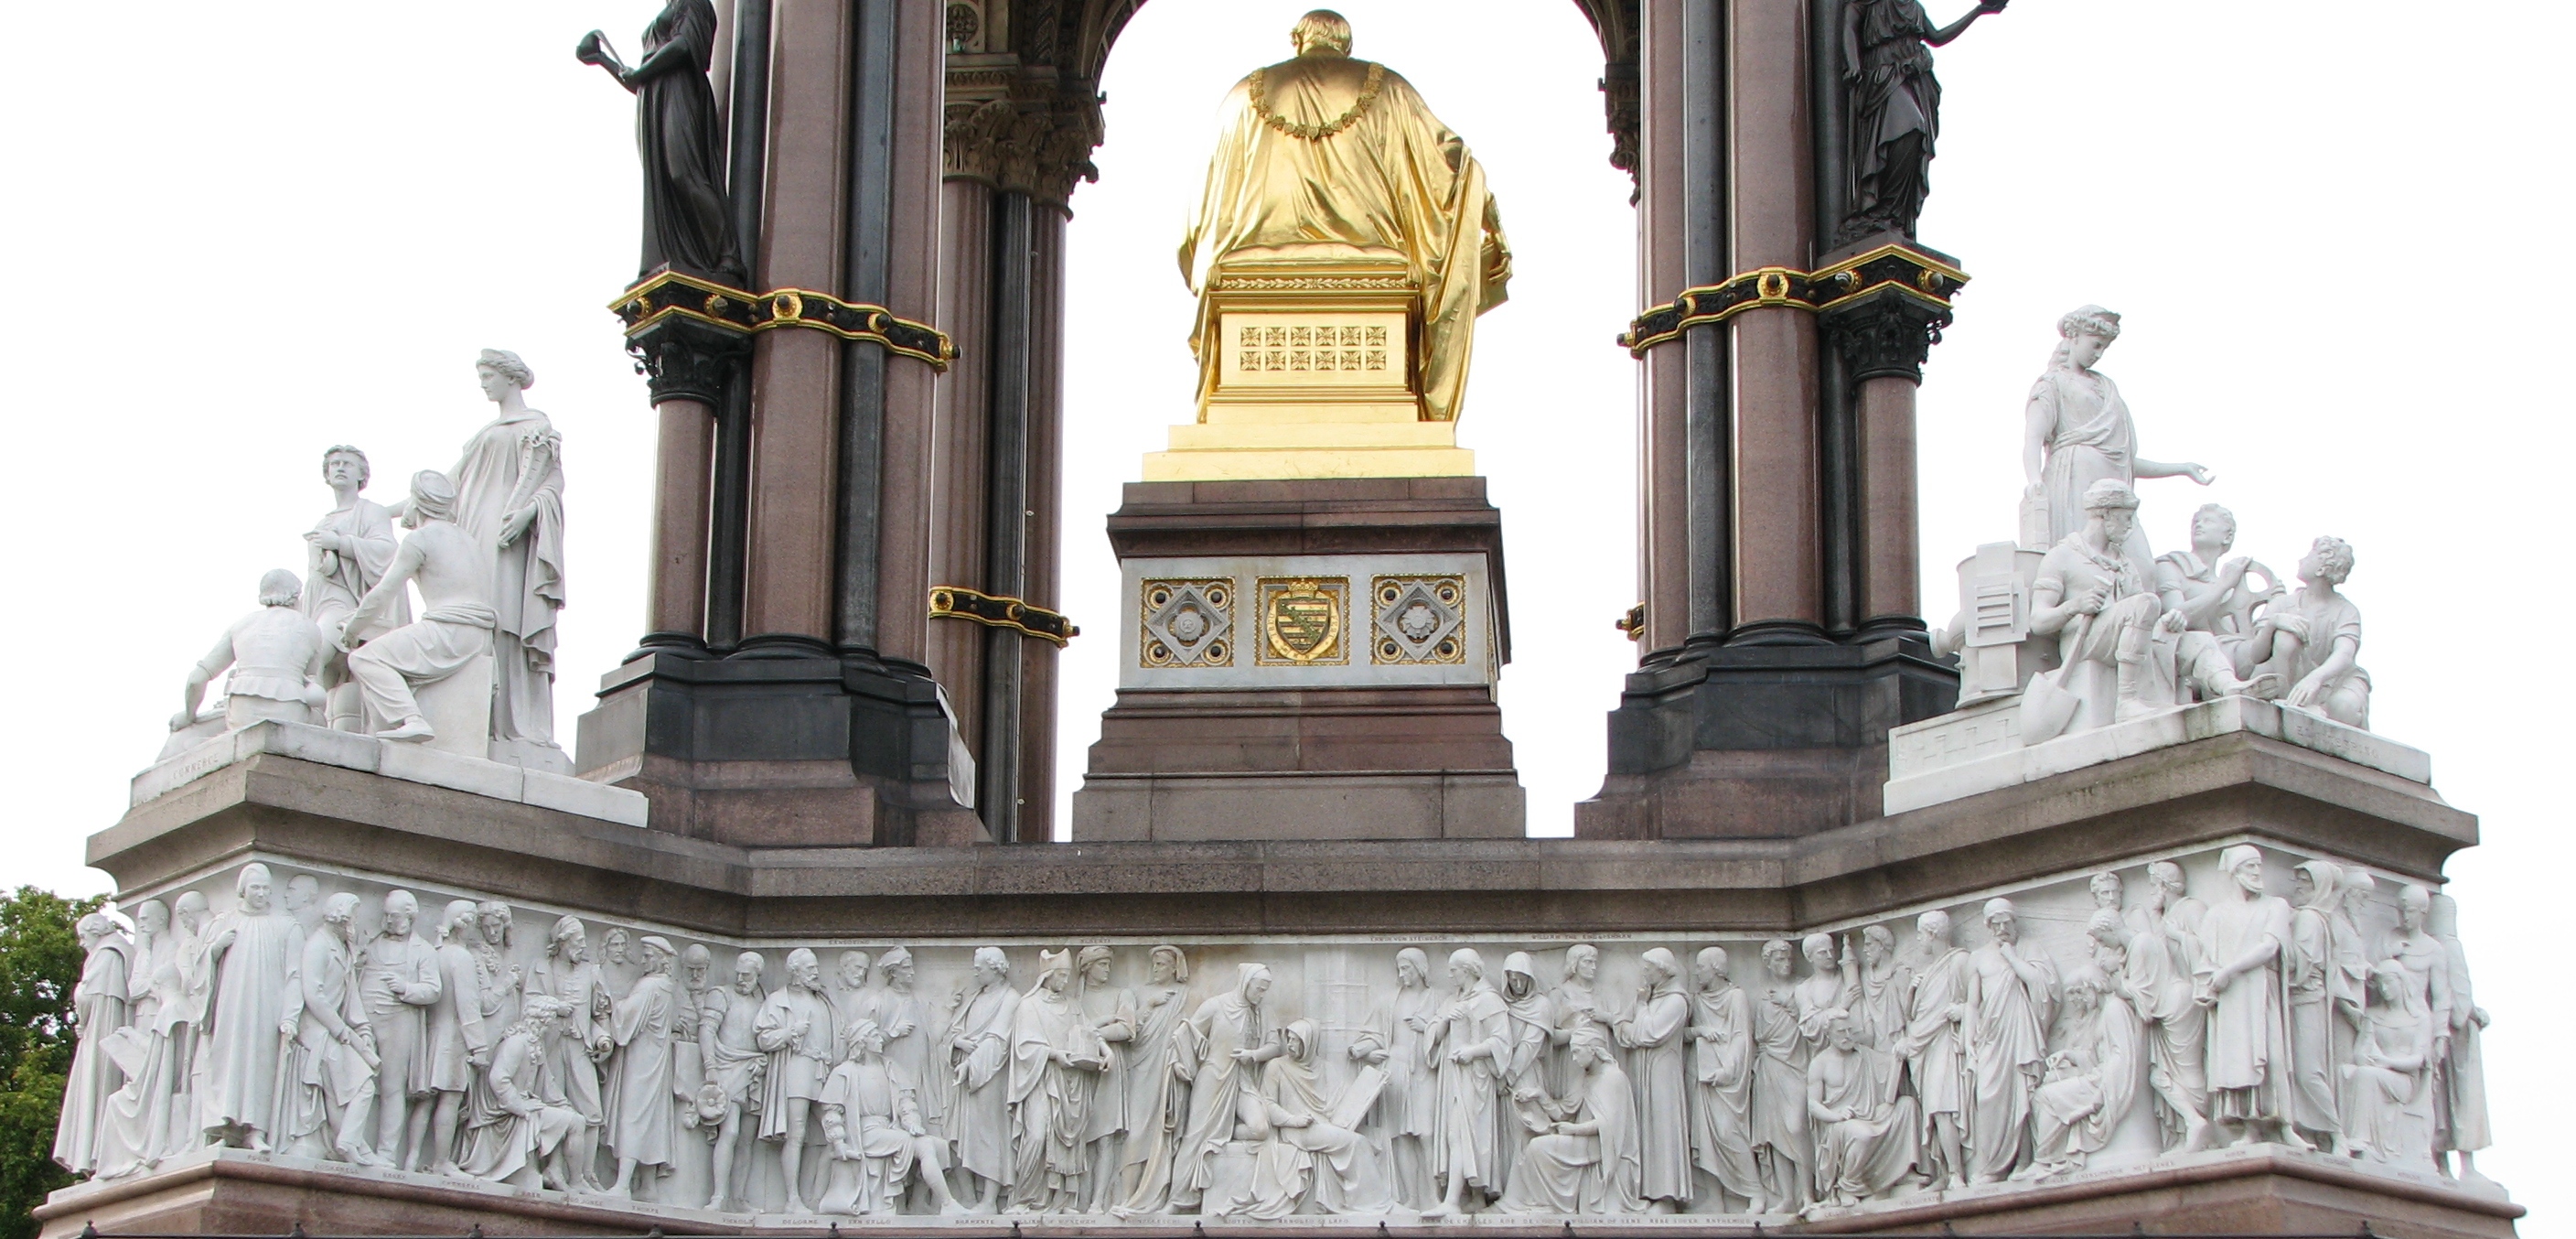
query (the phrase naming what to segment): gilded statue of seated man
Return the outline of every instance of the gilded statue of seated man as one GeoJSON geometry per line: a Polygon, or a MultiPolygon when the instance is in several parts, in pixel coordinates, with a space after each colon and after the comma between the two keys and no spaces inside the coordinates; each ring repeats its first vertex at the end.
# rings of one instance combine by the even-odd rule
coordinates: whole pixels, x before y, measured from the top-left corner
{"type": "Polygon", "coordinates": [[[1420,383],[1424,421],[1454,421],[1465,383],[1474,318],[1505,300],[1511,255],[1481,166],[1404,78],[1379,64],[1351,58],[1351,25],[1337,13],[1319,9],[1302,17],[1290,34],[1296,57],[1252,72],[1234,87],[1225,103],[1203,198],[1179,253],[1184,279],[1204,299],[1192,346],[1206,370],[1220,351],[1205,298],[1219,264],[1261,259],[1403,261],[1421,298],[1420,383]]]}

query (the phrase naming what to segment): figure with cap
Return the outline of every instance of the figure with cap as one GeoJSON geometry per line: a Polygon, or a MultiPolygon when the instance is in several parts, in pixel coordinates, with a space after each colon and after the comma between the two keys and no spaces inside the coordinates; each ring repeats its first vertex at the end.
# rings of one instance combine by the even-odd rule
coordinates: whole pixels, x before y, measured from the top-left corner
{"type": "Polygon", "coordinates": [[[946,1141],[930,1133],[918,1102],[919,1081],[906,1067],[887,1059],[885,1027],[864,1016],[842,1031],[847,1055],[826,1080],[817,1103],[832,1165],[819,1207],[826,1214],[878,1215],[899,1213],[908,1185],[918,1177],[944,1216],[965,1212],[946,1184],[949,1159],[946,1141]]]}
{"type": "Polygon", "coordinates": [[[319,724],[327,697],[321,679],[333,649],[318,628],[297,608],[301,586],[293,572],[276,568],[262,575],[258,597],[260,609],[234,622],[187,677],[182,710],[170,719],[170,731],[180,731],[197,724],[199,704],[213,678],[229,669],[223,718],[226,729],[242,728],[263,720],[319,724]]]}
{"type": "Polygon", "coordinates": [[[643,974],[624,998],[615,1000],[610,1032],[615,1045],[603,1094],[606,1116],[604,1136],[617,1162],[616,1176],[608,1188],[610,1196],[631,1197],[638,1168],[650,1167],[659,1175],[669,1174],[675,1162],[677,1114],[669,1100],[673,1093],[674,1034],[687,1015],[672,974],[679,954],[667,938],[648,934],[640,938],[643,974]]]}
{"type": "MultiPolygon", "coordinates": [[[[438,736],[415,695],[421,687],[449,678],[491,652],[495,613],[492,601],[493,552],[456,523],[457,490],[445,475],[424,470],[415,475],[402,524],[410,530],[383,577],[358,604],[340,638],[363,701],[370,731],[384,739],[426,742],[438,736]],[[353,635],[374,631],[374,617],[389,612],[409,582],[418,586],[423,606],[418,620],[353,645],[353,635]]],[[[458,750],[482,756],[480,746],[466,744],[458,750]]]]}
{"type": "Polygon", "coordinates": [[[2203,919],[2195,965],[2194,1000],[2207,1009],[2207,1073],[2211,1122],[2230,1143],[2263,1138],[2304,1150],[2312,1146],[2294,1130],[2294,1089],[2287,1022],[2288,992],[2284,966],[2293,937],[2292,910],[2286,900],[2265,893],[2264,855],[2251,845],[2233,845],[2220,853],[2219,868],[2232,881],[2234,897],[2213,902],[2203,919]]]}
{"type": "Polygon", "coordinates": [[[1993,898],[1984,905],[1983,917],[1990,941],[1968,955],[1963,1030],[1966,1055],[1965,1131],[1970,1179],[1975,1184],[1998,1183],[2032,1160],[2031,1096],[2046,1070],[2046,1030],[2052,1025],[2058,993],[2058,970],[2045,953],[2022,943],[2018,909],[2009,899],[1993,898]]]}
{"type": "Polygon", "coordinates": [[[2045,553],[2031,587],[2031,630],[2036,636],[2057,638],[2061,670],[2040,673],[2024,697],[2023,730],[2028,744],[2106,725],[2142,712],[2175,704],[2178,691],[2175,667],[2185,614],[2167,610],[2153,587],[2152,567],[2132,543],[2138,504],[2137,495],[2116,478],[2094,482],[2083,494],[2084,524],[2045,553]],[[2040,705],[2043,681],[2053,696],[2072,696],[2073,713],[2052,715],[2040,705]]]}
{"type": "Polygon", "coordinates": [[[1681,965],[1670,949],[1658,945],[1640,956],[1641,980],[1637,1005],[1628,1017],[1617,1021],[1611,1028],[1620,1047],[1629,1051],[1637,1092],[1640,1143],[1628,1152],[1640,1158],[1641,1180],[1622,1190],[1641,1197],[1655,1214],[1677,1212],[1693,1195],[1690,1137],[1691,1099],[1687,1091],[1686,1049],[1693,1001],[1685,991],[1681,965]]]}
{"type": "Polygon", "coordinates": [[[77,1044],[67,1077],[54,1148],[55,1162],[75,1174],[90,1174],[101,1169],[108,1100],[126,1081],[108,1047],[109,1037],[126,1026],[132,981],[133,946],[117,919],[100,911],[81,916],[74,929],[84,953],[82,972],[72,994],[77,1044]]]}
{"type": "Polygon", "coordinates": [[[1511,1161],[1530,1137],[1548,1131],[1552,1107],[1560,1100],[1549,1074],[1552,1044],[1560,1022],[1552,995],[1538,984],[1535,959],[1526,951],[1514,951],[1505,960],[1501,991],[1509,1017],[1508,1034],[1512,1049],[1501,1070],[1502,1083],[1510,1102],[1504,1116],[1504,1138],[1498,1145],[1498,1178],[1508,1185],[1511,1161]]]}
{"type": "Polygon", "coordinates": [[[1112,1053],[1086,1017],[1074,988],[1072,951],[1041,951],[1037,983],[1020,997],[1010,1030],[1008,1080],[1014,1154],[1010,1211],[1017,1213],[1078,1212],[1083,1206],[1087,1184],[1089,1112],[1112,1053]]]}

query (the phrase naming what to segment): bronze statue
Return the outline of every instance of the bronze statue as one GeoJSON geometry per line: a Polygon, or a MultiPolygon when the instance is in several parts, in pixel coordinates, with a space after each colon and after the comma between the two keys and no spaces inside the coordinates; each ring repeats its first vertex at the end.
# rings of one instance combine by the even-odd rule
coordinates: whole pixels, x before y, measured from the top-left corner
{"type": "Polygon", "coordinates": [[[738,287],[748,279],[731,228],[723,180],[723,140],[710,74],[718,20],[711,0],[670,0],[644,31],[645,58],[631,69],[620,61],[599,30],[584,35],[575,51],[582,63],[599,65],[637,97],[637,140],[644,173],[644,224],[639,277],[663,267],[738,287]]]}
{"type": "Polygon", "coordinates": [[[2002,12],[2009,0],[1981,0],[1977,7],[1946,27],[1934,27],[1919,0],[1851,0],[1844,13],[1842,59],[1847,105],[1851,199],[1837,242],[1847,243],[1877,232],[1894,231],[1913,238],[1928,189],[1928,172],[1938,128],[1939,89],[1929,48],[1947,45],[1984,14],[2002,12]]]}

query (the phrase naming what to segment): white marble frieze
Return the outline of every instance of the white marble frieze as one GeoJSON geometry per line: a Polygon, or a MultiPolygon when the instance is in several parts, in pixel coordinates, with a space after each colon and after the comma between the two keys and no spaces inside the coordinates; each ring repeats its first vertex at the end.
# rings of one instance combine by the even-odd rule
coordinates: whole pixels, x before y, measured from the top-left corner
{"type": "Polygon", "coordinates": [[[2470,1160],[2488,1142],[2476,1006],[2452,902],[2437,891],[2331,859],[2240,842],[1779,935],[1709,934],[947,939],[728,940],[420,883],[264,861],[129,895],[126,915],[86,921],[81,1040],[56,1156],[74,1171],[115,1182],[175,1171],[207,1156],[276,1156],[367,1178],[428,1176],[650,1214],[859,1221],[996,1215],[1181,1223],[1327,1219],[1784,1217],[2023,1190],[2263,1150],[2410,1180],[2485,1183],[2470,1160]]]}

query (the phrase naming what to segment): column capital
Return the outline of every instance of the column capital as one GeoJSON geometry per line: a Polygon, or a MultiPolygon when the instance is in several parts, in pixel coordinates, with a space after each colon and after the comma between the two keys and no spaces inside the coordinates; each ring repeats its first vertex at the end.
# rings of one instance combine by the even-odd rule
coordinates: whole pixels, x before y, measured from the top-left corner
{"type": "Polygon", "coordinates": [[[1920,385],[1923,365],[1953,317],[1949,308],[1900,294],[1895,289],[1879,289],[1820,312],[1821,328],[1843,357],[1854,382],[1893,376],[1920,385]]]}
{"type": "Polygon", "coordinates": [[[1016,53],[952,53],[948,57],[943,174],[948,178],[976,180],[1062,207],[1080,182],[1097,181],[1098,171],[1089,156],[1105,137],[1100,97],[1062,88],[1053,66],[1023,64],[1016,53]]]}

